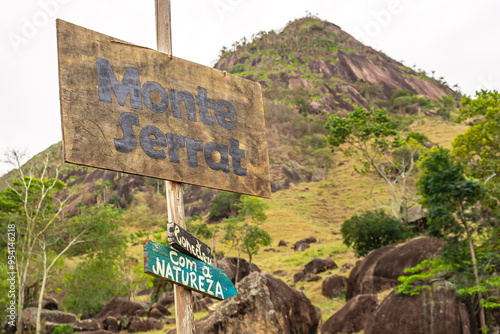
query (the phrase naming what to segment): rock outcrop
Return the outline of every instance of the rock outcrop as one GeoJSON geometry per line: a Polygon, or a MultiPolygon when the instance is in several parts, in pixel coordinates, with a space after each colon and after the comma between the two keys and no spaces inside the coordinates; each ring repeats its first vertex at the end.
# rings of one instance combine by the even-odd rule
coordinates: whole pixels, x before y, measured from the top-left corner
{"type": "Polygon", "coordinates": [[[369,321],[366,327],[365,334],[409,333],[458,334],[465,334],[480,333],[473,322],[472,323],[466,306],[458,300],[454,292],[445,288],[439,289],[423,290],[421,294],[414,296],[403,295],[392,292],[380,305],[375,311],[369,321]]]}
{"type": "Polygon", "coordinates": [[[319,273],[324,272],[330,269],[336,268],[338,267],[336,263],[330,258],[321,259],[317,258],[315,258],[305,265],[303,272],[306,274],[310,273],[311,274],[315,274],[319,273]]]}
{"type": "Polygon", "coordinates": [[[387,246],[374,250],[367,255],[362,261],[358,261],[352,270],[348,279],[346,295],[346,301],[360,294],[373,294],[398,285],[397,277],[404,275],[404,269],[415,266],[422,261],[437,254],[442,247],[442,243],[438,240],[434,238],[424,237],[419,237],[401,244],[387,246]]]}
{"type": "Polygon", "coordinates": [[[131,301],[123,297],[117,296],[108,301],[98,313],[95,318],[101,320],[103,320],[110,316],[115,318],[119,320],[123,318],[128,318],[134,316],[145,316],[147,311],[151,306],[145,302],[131,301]]]}
{"type": "Polygon", "coordinates": [[[163,323],[154,319],[150,318],[142,320],[133,320],[128,327],[128,331],[131,333],[140,332],[145,332],[155,330],[159,330],[163,329],[163,323]]]}
{"type": "Polygon", "coordinates": [[[326,297],[331,298],[338,295],[339,293],[347,287],[347,279],[345,276],[335,275],[325,279],[322,284],[322,295],[326,297]]]}
{"type": "MultiPolygon", "coordinates": [[[[376,295],[371,294],[369,295],[358,295],[350,300],[338,311],[326,321],[322,327],[322,333],[325,334],[350,333],[355,333],[364,329],[368,320],[377,307],[378,303],[378,299],[376,295]]],[[[392,332],[388,331],[383,333],[418,333],[416,332],[406,332],[397,330],[392,332]]]]}
{"type": "MultiPolygon", "coordinates": [[[[225,257],[217,262],[217,267],[225,272],[229,279],[235,284],[236,279],[237,257],[225,257]]],[[[260,269],[254,264],[249,264],[247,260],[240,258],[238,277],[238,281],[240,281],[245,277],[249,275],[254,272],[260,272],[260,269]]]]}
{"type": "Polygon", "coordinates": [[[242,280],[238,285],[239,294],[224,302],[214,311],[204,318],[196,321],[196,333],[210,334],[227,333],[250,334],[297,333],[308,334],[319,333],[321,325],[321,313],[302,292],[289,287],[282,281],[268,274],[255,272],[242,280]]]}
{"type": "MultiPolygon", "coordinates": [[[[52,326],[54,327],[58,325],[74,323],[77,322],[76,315],[70,313],[66,313],[59,311],[42,309],[41,314],[41,320],[47,323],[51,323],[56,325],[52,326]]],[[[23,310],[23,316],[24,326],[27,328],[35,328],[36,326],[37,307],[29,307],[23,310]]]]}

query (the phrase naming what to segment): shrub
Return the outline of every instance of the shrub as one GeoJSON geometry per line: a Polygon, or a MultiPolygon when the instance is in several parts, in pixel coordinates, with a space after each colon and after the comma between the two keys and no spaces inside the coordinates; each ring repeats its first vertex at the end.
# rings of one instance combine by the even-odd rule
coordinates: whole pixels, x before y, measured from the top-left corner
{"type": "Polygon", "coordinates": [[[355,215],[348,219],[342,224],[341,229],[344,244],[354,249],[358,257],[366,255],[370,251],[395,242],[405,239],[405,227],[402,221],[395,217],[386,214],[382,209],[372,211],[364,211],[359,215],[355,215]]]}
{"type": "Polygon", "coordinates": [[[409,132],[406,139],[407,143],[410,139],[413,139],[419,143],[421,144],[425,141],[429,141],[429,138],[425,135],[418,132],[417,132],[411,131],[413,132],[409,132]]]}
{"type": "Polygon", "coordinates": [[[413,92],[409,90],[405,89],[397,89],[392,92],[391,98],[390,101],[392,105],[396,99],[400,97],[406,96],[407,97],[411,97],[413,96],[413,92]]]}
{"type": "Polygon", "coordinates": [[[212,199],[211,204],[210,212],[208,217],[208,221],[212,222],[220,220],[224,218],[228,218],[236,215],[237,211],[237,204],[240,200],[241,194],[234,193],[225,191],[221,191],[212,199]]]}
{"type": "Polygon", "coordinates": [[[243,64],[235,64],[235,65],[231,67],[230,72],[232,74],[239,73],[245,71],[245,65],[243,64]]]}
{"type": "Polygon", "coordinates": [[[80,314],[86,318],[95,316],[104,305],[108,301],[115,296],[128,296],[128,287],[125,283],[125,278],[123,273],[120,269],[117,259],[112,258],[110,259],[98,256],[78,264],[75,270],[64,279],[65,286],[67,294],[63,302],[68,311],[80,314]]]}
{"type": "Polygon", "coordinates": [[[51,334],[68,334],[75,333],[73,328],[72,328],[70,324],[65,324],[57,326],[52,330],[51,334]]]}

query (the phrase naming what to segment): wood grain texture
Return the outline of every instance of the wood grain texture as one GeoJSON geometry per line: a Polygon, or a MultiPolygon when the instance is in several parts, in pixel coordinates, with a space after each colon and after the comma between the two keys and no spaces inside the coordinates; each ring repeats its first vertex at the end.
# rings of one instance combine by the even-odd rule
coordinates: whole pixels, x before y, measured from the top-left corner
{"type": "MultiPolygon", "coordinates": [[[[175,284],[174,287],[174,297],[177,331],[181,334],[195,334],[194,315],[194,302],[191,290],[175,284]]],[[[170,0],[155,0],[156,27],[157,45],[158,51],[172,55],[171,17],[171,11],[170,0]]],[[[184,206],[182,192],[182,187],[180,183],[169,181],[165,181],[165,187],[166,191],[168,216],[177,221],[185,228],[184,206]]]]}
{"type": "MultiPolygon", "coordinates": [[[[194,302],[191,290],[180,285],[174,283],[174,297],[176,321],[176,326],[180,334],[194,334],[195,332],[193,306],[194,306],[194,302]]],[[[169,221],[177,221],[179,225],[185,228],[185,219],[182,186],[179,182],[165,181],[167,205],[167,212],[169,221]]],[[[145,273],[146,271],[146,252],[145,254],[145,273]]]]}
{"type": "MultiPolygon", "coordinates": [[[[65,160],[66,162],[203,186],[262,197],[270,197],[270,175],[261,90],[259,84],[224,72],[176,58],[157,51],[137,46],[63,21],[58,20],[58,47],[61,111],[65,160]],[[122,79],[130,68],[137,70],[143,95],[135,98],[133,105],[131,94],[127,94],[122,107],[113,88],[110,93],[110,102],[100,100],[101,96],[97,70],[97,58],[108,61],[118,83],[123,83],[122,79]],[[198,86],[206,90],[206,98],[213,101],[214,108],[208,107],[208,117],[215,122],[211,125],[201,120],[200,104],[196,103],[195,120],[188,118],[188,111],[184,101],[178,102],[181,118],[174,116],[171,90],[189,93],[195,100],[201,95],[198,86]],[[159,129],[160,136],[175,135],[185,139],[184,145],[178,148],[178,162],[174,161],[169,149],[175,146],[152,146],[155,152],[163,151],[167,158],[162,159],[153,158],[147,154],[143,144],[157,137],[149,135],[145,141],[140,134],[147,127],[159,129]],[[168,93],[168,108],[161,112],[153,112],[147,104],[144,97],[145,82],[155,82],[168,93]],[[120,119],[126,113],[133,114],[136,118],[130,125],[135,146],[131,144],[132,150],[126,153],[118,150],[116,141],[126,138],[120,119]],[[233,106],[237,116],[235,120],[230,117],[226,119],[234,123],[234,129],[223,126],[224,119],[217,118],[215,105],[224,100],[233,106]],[[204,151],[194,150],[197,166],[188,163],[188,146],[186,138],[202,143],[204,151]],[[240,158],[230,152],[235,149],[235,140],[239,143],[238,149],[244,151],[244,157],[240,158]],[[219,145],[218,150],[206,149],[208,143],[219,145]],[[217,171],[211,164],[215,163],[225,168],[217,171]],[[226,149],[227,163],[220,156],[226,149]],[[237,172],[238,158],[241,164],[239,176],[237,172]],[[207,157],[206,152],[212,152],[211,156],[207,157]]],[[[155,91],[148,97],[156,104],[162,104],[161,96],[155,91]]]]}
{"type": "Polygon", "coordinates": [[[168,242],[170,247],[174,248],[178,251],[191,256],[212,266],[212,255],[211,248],[201,241],[195,237],[179,225],[172,222],[168,222],[167,226],[168,242]]]}
{"type": "Polygon", "coordinates": [[[158,51],[171,55],[173,54],[172,47],[171,24],[171,6],[169,0],[155,0],[156,27],[157,45],[158,51]]]}
{"type": "Polygon", "coordinates": [[[147,241],[144,246],[144,272],[155,277],[175,283],[174,286],[181,285],[186,288],[217,299],[222,300],[230,298],[238,293],[235,287],[224,271],[196,259],[153,241],[147,241]]]}

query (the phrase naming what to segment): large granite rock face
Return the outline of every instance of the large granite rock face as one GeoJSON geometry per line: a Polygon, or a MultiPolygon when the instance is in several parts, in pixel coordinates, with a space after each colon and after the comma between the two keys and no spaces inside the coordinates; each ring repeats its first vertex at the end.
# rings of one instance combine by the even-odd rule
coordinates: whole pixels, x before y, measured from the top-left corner
{"type": "Polygon", "coordinates": [[[360,294],[373,294],[398,285],[397,277],[404,275],[404,269],[415,266],[424,260],[438,254],[442,246],[441,242],[435,238],[423,237],[419,237],[401,244],[387,246],[371,251],[362,261],[358,261],[352,270],[348,279],[346,295],[346,301],[360,294]]]}
{"type": "Polygon", "coordinates": [[[286,333],[319,334],[321,326],[321,311],[311,303],[309,299],[301,292],[290,287],[280,280],[268,274],[255,272],[242,280],[238,285],[239,294],[225,301],[214,311],[204,318],[196,321],[196,332],[206,334],[217,334],[221,333],[230,334],[281,334],[286,333]]]}
{"type": "Polygon", "coordinates": [[[445,288],[439,289],[423,290],[421,294],[414,296],[403,295],[392,292],[380,305],[375,311],[366,326],[365,334],[409,333],[458,334],[466,334],[479,333],[478,329],[473,321],[471,321],[469,313],[466,306],[458,300],[454,292],[445,288]]]}
{"type": "MultiPolygon", "coordinates": [[[[322,327],[322,333],[325,334],[350,333],[358,332],[364,329],[368,320],[377,307],[378,303],[377,295],[369,294],[371,295],[358,295],[350,300],[338,311],[327,320],[322,327]]],[[[413,333],[411,332],[399,332],[385,332],[388,333],[413,333]]]]}
{"type": "MultiPolygon", "coordinates": [[[[217,262],[217,267],[225,272],[228,277],[234,284],[236,280],[237,257],[225,257],[217,262]]],[[[240,258],[238,277],[238,282],[240,281],[245,277],[249,275],[254,272],[260,272],[260,269],[254,264],[249,264],[247,260],[240,258]]]]}
{"type": "Polygon", "coordinates": [[[123,297],[117,296],[108,301],[99,312],[95,317],[96,319],[103,320],[109,317],[113,317],[119,320],[123,318],[126,318],[134,316],[142,316],[146,315],[146,313],[150,306],[147,302],[131,301],[123,297]]]}

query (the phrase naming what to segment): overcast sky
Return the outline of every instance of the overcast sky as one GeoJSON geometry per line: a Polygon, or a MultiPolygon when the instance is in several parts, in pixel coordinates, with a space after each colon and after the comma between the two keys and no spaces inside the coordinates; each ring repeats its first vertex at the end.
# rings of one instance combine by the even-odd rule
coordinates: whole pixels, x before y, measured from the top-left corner
{"type": "MultiPolygon", "coordinates": [[[[464,94],[473,95],[477,89],[500,89],[500,44],[497,40],[500,29],[500,2],[492,0],[475,2],[458,0],[323,0],[172,0],[173,55],[211,67],[222,46],[229,46],[235,41],[261,31],[278,30],[284,27],[288,21],[305,16],[307,11],[339,26],[362,42],[409,66],[435,72],[436,77],[443,76],[450,85],[458,84],[464,94]]],[[[156,48],[154,0],[2,0],[0,13],[1,105],[0,154],[11,148],[23,149],[34,155],[61,140],[55,19],[59,18],[102,33],[136,44],[152,48],[156,48]]],[[[0,175],[8,171],[10,166],[0,163],[0,175]]]]}

